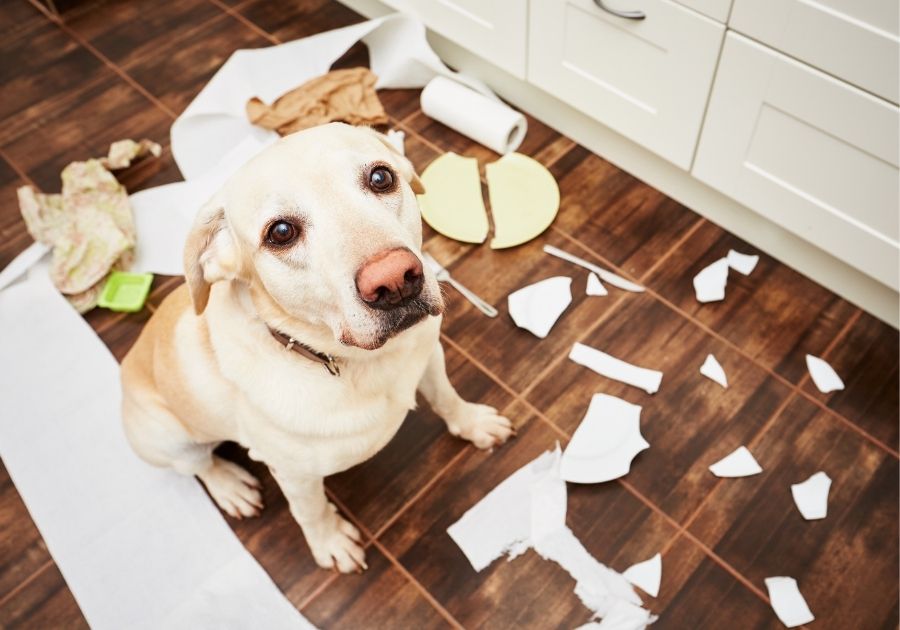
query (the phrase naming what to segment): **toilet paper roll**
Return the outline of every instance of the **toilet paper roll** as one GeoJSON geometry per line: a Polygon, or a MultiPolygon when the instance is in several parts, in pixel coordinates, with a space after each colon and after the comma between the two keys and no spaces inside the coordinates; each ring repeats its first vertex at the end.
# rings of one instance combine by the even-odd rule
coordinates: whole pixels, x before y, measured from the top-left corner
{"type": "Polygon", "coordinates": [[[505,154],[516,150],[522,142],[527,130],[527,121],[523,115],[499,101],[491,99],[457,82],[439,75],[427,84],[421,94],[421,109],[425,114],[500,154],[505,154]]]}

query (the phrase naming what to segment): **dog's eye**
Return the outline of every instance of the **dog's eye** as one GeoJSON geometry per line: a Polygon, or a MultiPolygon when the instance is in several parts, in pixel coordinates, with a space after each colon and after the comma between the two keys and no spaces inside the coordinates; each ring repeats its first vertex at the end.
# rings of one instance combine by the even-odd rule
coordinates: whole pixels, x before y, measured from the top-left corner
{"type": "Polygon", "coordinates": [[[286,245],[294,241],[298,237],[300,232],[298,227],[289,222],[281,220],[274,223],[270,226],[267,235],[267,239],[269,243],[280,246],[286,245]]]}
{"type": "Polygon", "coordinates": [[[394,183],[394,176],[389,168],[382,166],[377,166],[370,171],[369,178],[369,187],[376,192],[385,192],[392,188],[394,183]]]}

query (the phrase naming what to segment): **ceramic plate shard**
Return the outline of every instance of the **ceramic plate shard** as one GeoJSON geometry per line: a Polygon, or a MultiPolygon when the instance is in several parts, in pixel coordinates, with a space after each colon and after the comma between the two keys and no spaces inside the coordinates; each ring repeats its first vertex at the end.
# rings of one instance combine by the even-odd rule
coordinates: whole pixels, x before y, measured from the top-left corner
{"type": "Polygon", "coordinates": [[[712,354],[708,354],[700,370],[701,374],[714,381],[724,388],[728,388],[727,378],[723,368],[712,354]]]}
{"type": "Polygon", "coordinates": [[[826,518],[827,514],[828,495],[832,481],[825,472],[819,471],[802,483],[791,484],[791,492],[798,509],[806,520],[814,520],[826,518]]]}
{"type": "Polygon", "coordinates": [[[588,278],[586,288],[586,294],[589,296],[604,296],[608,295],[608,291],[595,273],[591,272],[588,278]]]}
{"type": "Polygon", "coordinates": [[[597,274],[601,280],[626,291],[635,292],[643,292],[644,288],[620,276],[601,267],[553,246],[548,244],[543,246],[544,252],[582,267],[597,274]]]}
{"type": "Polygon", "coordinates": [[[658,596],[661,581],[662,565],[661,554],[658,553],[648,560],[636,564],[627,569],[623,574],[626,580],[642,589],[645,592],[653,597],[658,596]]]}
{"type": "Polygon", "coordinates": [[[724,458],[710,466],[709,470],[718,477],[733,478],[750,476],[761,473],[762,469],[749,450],[746,447],[742,446],[724,458]]]}
{"type": "Polygon", "coordinates": [[[555,323],[572,301],[571,286],[572,278],[559,276],[546,279],[520,289],[508,295],[508,303],[509,313],[516,325],[529,331],[539,338],[545,338],[555,323]]]}
{"type": "Polygon", "coordinates": [[[580,343],[575,343],[569,355],[571,360],[609,378],[640,388],[651,394],[656,393],[660,386],[663,374],[659,371],[639,367],[618,359],[600,351],[580,343]]]}
{"type": "Polygon", "coordinates": [[[652,615],[647,610],[624,601],[618,601],[609,611],[601,622],[590,622],[581,626],[575,630],[643,630],[656,621],[657,617],[652,615]]]}
{"type": "Polygon", "coordinates": [[[811,612],[805,600],[799,590],[796,580],[790,577],[770,577],[765,579],[772,608],[785,627],[791,628],[814,621],[815,618],[811,612]]]}
{"type": "Polygon", "coordinates": [[[835,391],[844,389],[844,383],[831,366],[824,360],[812,355],[806,354],[806,361],[808,369],[813,381],[818,389],[823,393],[829,393],[835,391]]]}
{"type": "Polygon", "coordinates": [[[477,159],[460,156],[449,151],[431,162],[421,175],[421,180],[426,192],[418,197],[420,207],[423,219],[435,230],[447,237],[464,242],[473,243],[482,243],[487,237],[489,226],[482,195],[477,159]]]}
{"type": "Polygon", "coordinates": [[[495,162],[487,164],[485,168],[490,204],[494,222],[494,236],[490,244],[492,249],[508,248],[522,244],[538,236],[548,228],[555,218],[559,209],[560,197],[558,185],[551,172],[534,159],[519,153],[509,153],[495,162]]]}
{"type": "Polygon", "coordinates": [[[740,253],[732,249],[728,251],[727,258],[728,266],[733,269],[746,276],[750,274],[755,268],[759,260],[759,255],[748,255],[740,253]]]}
{"type": "Polygon", "coordinates": [[[729,266],[727,258],[721,258],[700,271],[693,279],[693,285],[695,289],[696,298],[699,302],[704,303],[724,300],[729,266]]]}
{"type": "Polygon", "coordinates": [[[565,481],[580,483],[597,483],[609,481],[623,476],[629,472],[632,460],[642,451],[650,446],[640,433],[640,419],[641,407],[607,394],[594,394],[587,412],[573,435],[563,454],[559,473],[565,481]]]}

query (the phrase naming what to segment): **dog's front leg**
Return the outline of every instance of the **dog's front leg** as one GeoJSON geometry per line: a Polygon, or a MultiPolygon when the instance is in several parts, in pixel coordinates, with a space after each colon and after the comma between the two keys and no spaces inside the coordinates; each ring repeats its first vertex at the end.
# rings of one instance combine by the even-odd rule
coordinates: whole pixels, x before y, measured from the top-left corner
{"type": "Polygon", "coordinates": [[[447,375],[443,349],[439,341],[436,343],[418,388],[431,407],[446,423],[450,433],[470,441],[478,447],[486,449],[505,442],[515,432],[510,421],[501,415],[491,406],[467,402],[461,398],[450,382],[447,375]]]}
{"type": "Polygon", "coordinates": [[[287,499],[291,513],[301,528],[317,564],[323,568],[330,569],[334,568],[343,573],[358,572],[367,568],[359,531],[339,514],[336,507],[327,500],[323,477],[288,474],[279,470],[273,474],[287,499]]]}

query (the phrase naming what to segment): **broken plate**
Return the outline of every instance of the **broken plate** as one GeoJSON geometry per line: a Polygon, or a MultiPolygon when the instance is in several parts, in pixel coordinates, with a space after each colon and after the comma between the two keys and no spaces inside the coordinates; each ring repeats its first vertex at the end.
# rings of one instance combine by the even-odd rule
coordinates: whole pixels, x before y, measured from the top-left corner
{"type": "Polygon", "coordinates": [[[750,476],[761,473],[763,469],[761,467],[747,448],[743,446],[741,446],[729,455],[710,466],[709,470],[718,477],[733,478],[750,476]]]}
{"type": "Polygon", "coordinates": [[[724,389],[728,387],[727,378],[723,368],[712,354],[708,354],[700,369],[700,373],[710,379],[721,385],[724,389]]]}
{"type": "Polygon", "coordinates": [[[802,483],[791,484],[791,492],[798,509],[806,520],[816,520],[825,518],[827,514],[828,495],[832,481],[825,472],[819,471],[802,483]]]}
{"type": "Polygon", "coordinates": [[[559,276],[546,279],[520,289],[508,295],[508,305],[509,313],[516,325],[529,331],[539,338],[545,338],[554,324],[572,301],[571,288],[572,278],[559,276]]]}
{"type": "Polygon", "coordinates": [[[426,192],[418,197],[422,218],[435,230],[447,237],[464,242],[473,243],[482,243],[486,239],[489,228],[486,209],[483,200],[477,158],[463,157],[449,151],[437,158],[428,165],[421,175],[421,180],[426,192]]]}
{"type": "Polygon", "coordinates": [[[650,446],[640,433],[640,419],[641,407],[607,394],[598,393],[593,396],[585,416],[577,428],[563,454],[560,467],[560,476],[566,481],[578,483],[597,483],[609,481],[626,475],[629,471],[632,460],[642,451],[650,446]]]}
{"type": "Polygon", "coordinates": [[[662,372],[635,366],[605,353],[580,343],[575,343],[568,357],[574,362],[589,368],[598,373],[609,378],[643,389],[651,395],[658,391],[663,376],[662,372]]]}
{"type": "Polygon", "coordinates": [[[790,577],[770,577],[765,579],[771,605],[777,616],[786,627],[791,628],[812,622],[815,618],[799,590],[796,580],[790,577]]]}
{"type": "Polygon", "coordinates": [[[586,288],[586,294],[589,296],[604,296],[608,295],[608,291],[594,272],[591,272],[588,278],[586,288]]]}
{"type": "Polygon", "coordinates": [[[759,260],[759,255],[748,255],[740,253],[732,249],[728,251],[727,258],[728,266],[733,269],[746,276],[750,274],[755,268],[759,260]]]}
{"type": "Polygon", "coordinates": [[[695,290],[696,298],[699,302],[704,303],[724,300],[729,266],[727,258],[721,258],[700,271],[693,279],[693,285],[695,290]]]}
{"type": "Polygon", "coordinates": [[[823,393],[830,393],[830,392],[844,389],[844,383],[831,366],[827,362],[820,358],[807,354],[806,359],[807,366],[812,379],[818,389],[823,393]]]}
{"type": "Polygon", "coordinates": [[[559,208],[560,196],[558,185],[550,171],[534,159],[519,153],[508,153],[495,162],[486,164],[485,168],[490,205],[494,224],[494,237],[490,242],[491,249],[502,249],[516,246],[531,240],[546,230],[556,217],[559,208]]]}
{"type": "Polygon", "coordinates": [[[653,597],[658,596],[661,581],[662,565],[661,554],[658,553],[648,560],[633,565],[623,572],[623,576],[631,583],[653,597]]]}

